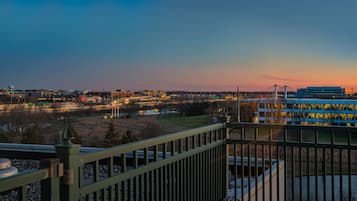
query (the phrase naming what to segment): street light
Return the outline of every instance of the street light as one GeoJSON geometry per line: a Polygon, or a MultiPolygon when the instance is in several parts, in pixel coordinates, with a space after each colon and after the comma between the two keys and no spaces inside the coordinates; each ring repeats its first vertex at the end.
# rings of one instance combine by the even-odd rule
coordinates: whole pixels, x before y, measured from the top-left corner
{"type": "Polygon", "coordinates": [[[13,84],[12,84],[8,86],[8,88],[10,91],[10,101],[12,105],[13,100],[11,99],[13,99],[12,95],[13,97],[13,92],[14,88],[15,88],[13,84]]]}

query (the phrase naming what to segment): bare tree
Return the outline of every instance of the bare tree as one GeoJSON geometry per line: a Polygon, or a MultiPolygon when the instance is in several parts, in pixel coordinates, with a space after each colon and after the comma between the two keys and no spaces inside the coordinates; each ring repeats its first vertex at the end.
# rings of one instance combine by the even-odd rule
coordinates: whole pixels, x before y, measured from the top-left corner
{"type": "Polygon", "coordinates": [[[132,134],[133,133],[129,130],[128,129],[122,137],[121,140],[121,144],[125,144],[131,142],[137,141],[138,140],[136,136],[132,134]]]}
{"type": "Polygon", "coordinates": [[[108,129],[105,136],[104,141],[104,146],[111,146],[121,144],[121,138],[119,132],[115,130],[115,127],[113,121],[111,121],[108,125],[108,129]]]}
{"type": "Polygon", "coordinates": [[[27,128],[23,134],[22,138],[21,143],[36,144],[43,144],[44,142],[43,130],[42,129],[39,124],[35,123],[31,128],[27,128]]]}

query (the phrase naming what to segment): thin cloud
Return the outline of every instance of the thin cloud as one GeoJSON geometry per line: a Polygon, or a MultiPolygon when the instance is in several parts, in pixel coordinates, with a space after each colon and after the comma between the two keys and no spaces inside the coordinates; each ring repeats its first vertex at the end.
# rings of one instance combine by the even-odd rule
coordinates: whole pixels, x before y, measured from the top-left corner
{"type": "Polygon", "coordinates": [[[274,75],[263,74],[261,77],[265,79],[276,81],[294,82],[300,82],[300,83],[304,82],[308,82],[307,80],[297,79],[287,77],[283,77],[274,75]]]}

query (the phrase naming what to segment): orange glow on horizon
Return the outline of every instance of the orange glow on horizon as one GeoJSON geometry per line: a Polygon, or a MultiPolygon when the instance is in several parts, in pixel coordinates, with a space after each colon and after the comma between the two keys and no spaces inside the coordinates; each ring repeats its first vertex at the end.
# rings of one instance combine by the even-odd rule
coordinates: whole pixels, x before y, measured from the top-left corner
{"type": "Polygon", "coordinates": [[[263,60],[255,63],[218,66],[205,66],[183,67],[161,71],[160,74],[165,77],[171,79],[163,79],[158,78],[160,82],[167,83],[167,86],[176,87],[180,86],[184,88],[202,90],[221,90],[225,91],[234,90],[238,84],[242,90],[271,90],[274,84],[283,85],[289,85],[289,91],[308,86],[341,86],[347,88],[357,88],[357,82],[356,76],[357,72],[357,64],[343,63],[334,63],[310,61],[302,61],[277,59],[267,61],[263,60]],[[336,69],[345,69],[340,71],[336,69]]]}

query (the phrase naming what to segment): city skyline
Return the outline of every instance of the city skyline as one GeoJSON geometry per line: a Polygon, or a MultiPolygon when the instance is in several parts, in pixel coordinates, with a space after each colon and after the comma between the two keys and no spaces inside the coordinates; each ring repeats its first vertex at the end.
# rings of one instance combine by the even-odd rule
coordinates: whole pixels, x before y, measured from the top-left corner
{"type": "Polygon", "coordinates": [[[308,1],[290,2],[266,2],[254,3],[225,1],[218,3],[173,3],[134,1],[107,2],[91,1],[62,1],[55,3],[43,1],[5,1],[0,3],[0,24],[2,28],[0,32],[0,88],[12,84],[19,88],[86,89],[111,89],[122,88],[132,90],[148,89],[208,91],[233,91],[238,84],[242,90],[270,90],[275,83],[282,85],[287,84],[291,90],[311,85],[325,86],[330,85],[348,88],[357,88],[355,76],[357,72],[357,27],[354,22],[357,6],[356,2],[312,2],[308,1]]]}

